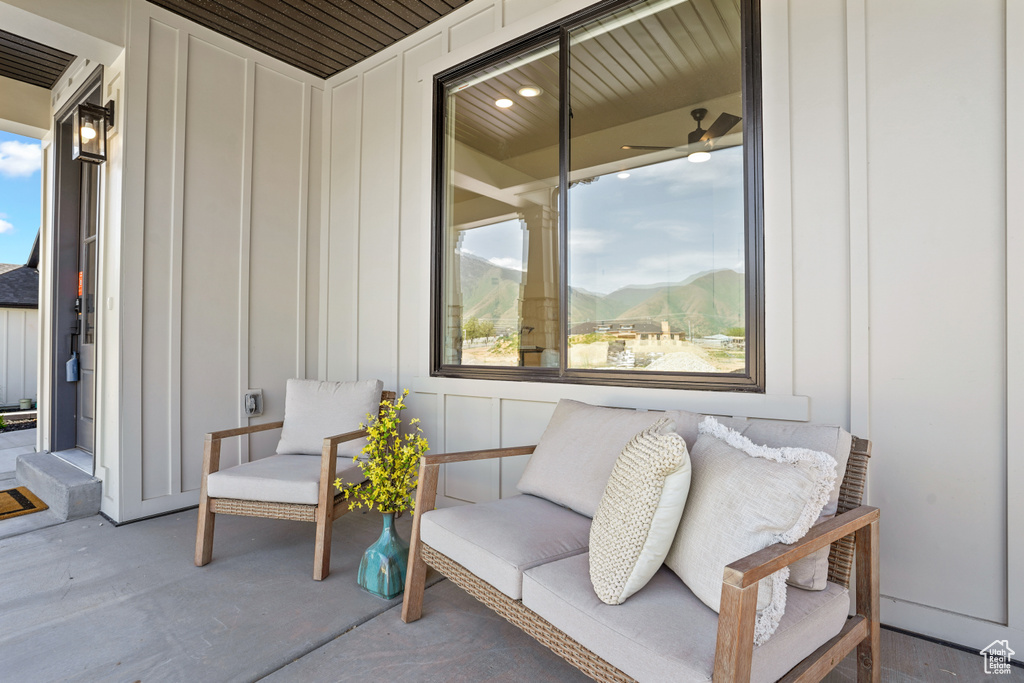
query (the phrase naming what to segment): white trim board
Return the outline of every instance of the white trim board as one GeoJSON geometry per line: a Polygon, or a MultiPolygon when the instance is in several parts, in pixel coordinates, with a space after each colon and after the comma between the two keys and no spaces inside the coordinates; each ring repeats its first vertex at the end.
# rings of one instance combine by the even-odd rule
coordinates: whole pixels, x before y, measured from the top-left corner
{"type": "Polygon", "coordinates": [[[504,381],[433,377],[417,377],[412,380],[412,392],[423,393],[548,402],[554,403],[563,398],[609,406],[659,410],[683,409],[703,413],[751,418],[805,421],[810,420],[810,399],[803,396],[680,390],[554,383],[504,381]]]}
{"type": "MultiPolygon", "coordinates": [[[[1024,185],[1024,131],[1016,122],[1024,102],[1024,5],[1019,2],[1006,2],[1006,142],[1005,149],[1006,177],[1006,360],[1007,376],[1006,380],[1007,538],[1008,625],[1020,635],[1024,628],[1024,547],[1024,425],[1019,416],[1024,415],[1024,199],[1018,189],[1024,185]]],[[[1019,636],[1015,642],[1024,642],[1019,636]]]]}

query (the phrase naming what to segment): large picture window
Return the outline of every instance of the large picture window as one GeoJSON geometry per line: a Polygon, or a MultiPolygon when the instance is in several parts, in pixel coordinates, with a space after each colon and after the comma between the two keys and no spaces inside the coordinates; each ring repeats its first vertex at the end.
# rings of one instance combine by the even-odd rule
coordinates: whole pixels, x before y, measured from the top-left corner
{"type": "Polygon", "coordinates": [[[756,0],[648,0],[603,4],[435,77],[433,373],[446,376],[764,391],[759,62],[756,0]]]}

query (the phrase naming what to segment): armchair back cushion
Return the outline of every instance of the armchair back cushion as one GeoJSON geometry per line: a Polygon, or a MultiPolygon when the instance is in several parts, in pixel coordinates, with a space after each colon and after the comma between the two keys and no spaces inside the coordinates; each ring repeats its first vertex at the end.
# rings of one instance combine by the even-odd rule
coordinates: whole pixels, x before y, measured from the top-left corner
{"type": "MultiPolygon", "coordinates": [[[[315,380],[288,379],[286,388],[284,424],[277,450],[278,454],[290,454],[321,455],[324,438],[358,430],[360,425],[368,422],[368,414],[372,416],[378,413],[383,387],[381,380],[369,380],[346,382],[322,382],[315,380]]],[[[339,444],[338,456],[357,457],[367,441],[363,438],[339,444]]]]}
{"type": "Polygon", "coordinates": [[[700,416],[682,411],[643,411],[595,406],[563,398],[558,404],[517,486],[520,492],[540,497],[593,519],[618,456],[633,437],[662,418],[676,419],[678,433],[682,424],[695,423],[700,416]]]}

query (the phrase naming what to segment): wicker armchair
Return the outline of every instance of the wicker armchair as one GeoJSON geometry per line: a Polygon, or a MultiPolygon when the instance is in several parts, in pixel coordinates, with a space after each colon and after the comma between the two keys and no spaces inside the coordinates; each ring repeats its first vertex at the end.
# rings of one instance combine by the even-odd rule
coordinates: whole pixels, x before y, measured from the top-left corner
{"type": "MultiPolygon", "coordinates": [[[[316,522],[316,535],[313,578],[318,581],[327,577],[329,573],[333,521],[349,511],[348,503],[334,488],[338,446],[343,443],[367,436],[367,431],[359,430],[324,438],[319,462],[318,499],[316,504],[303,504],[221,497],[211,497],[208,493],[208,480],[210,475],[219,471],[221,444],[224,439],[282,428],[284,421],[275,422],[208,433],[205,438],[204,456],[195,553],[195,566],[203,566],[211,562],[214,534],[215,514],[225,514],[309,522],[316,522]]],[[[381,395],[381,401],[392,402],[395,398],[395,392],[385,391],[381,395]]],[[[297,456],[303,458],[311,458],[316,456],[297,456]]]]}

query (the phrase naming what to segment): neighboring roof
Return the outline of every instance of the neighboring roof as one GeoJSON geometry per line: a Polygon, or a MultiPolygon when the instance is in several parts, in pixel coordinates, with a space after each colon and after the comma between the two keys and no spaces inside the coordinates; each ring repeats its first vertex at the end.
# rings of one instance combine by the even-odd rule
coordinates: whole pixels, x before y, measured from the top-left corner
{"type": "Polygon", "coordinates": [[[0,308],[38,308],[39,275],[36,269],[25,266],[10,264],[0,264],[0,308]]]}
{"type": "Polygon", "coordinates": [[[149,0],[153,3],[314,75],[326,78],[380,51],[464,4],[468,0],[201,0],[149,0]]]}
{"type": "Polygon", "coordinates": [[[6,31],[0,30],[0,75],[48,89],[52,88],[59,78],[75,58],[76,56],[6,31]]]}
{"type": "Polygon", "coordinates": [[[39,244],[40,232],[38,230],[28,259],[25,265],[30,268],[34,269],[38,269],[39,257],[39,251],[40,247],[39,244]]]}

